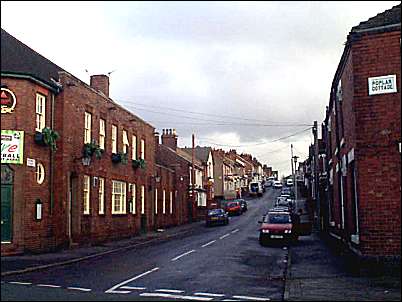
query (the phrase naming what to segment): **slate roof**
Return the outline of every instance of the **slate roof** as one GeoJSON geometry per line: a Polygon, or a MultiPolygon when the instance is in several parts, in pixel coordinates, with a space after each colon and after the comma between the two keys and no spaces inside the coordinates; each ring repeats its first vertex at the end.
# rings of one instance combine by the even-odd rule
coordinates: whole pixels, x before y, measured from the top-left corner
{"type": "Polygon", "coordinates": [[[64,70],[17,39],[1,28],[1,72],[4,73],[23,74],[32,76],[54,87],[56,87],[51,78],[52,78],[58,81],[58,72],[64,70]]]}
{"type": "MultiPolygon", "coordinates": [[[[198,146],[196,147],[195,148],[195,157],[205,163],[206,162],[208,161],[208,157],[210,152],[211,152],[211,147],[202,147],[198,146]]],[[[179,148],[182,150],[191,155],[192,153],[192,148],[187,148],[187,147],[185,148],[179,148]]]]}
{"type": "Polygon", "coordinates": [[[357,31],[369,29],[379,27],[401,23],[401,4],[398,5],[393,7],[381,13],[380,13],[364,22],[360,22],[360,24],[352,28],[352,32],[357,31]]]}

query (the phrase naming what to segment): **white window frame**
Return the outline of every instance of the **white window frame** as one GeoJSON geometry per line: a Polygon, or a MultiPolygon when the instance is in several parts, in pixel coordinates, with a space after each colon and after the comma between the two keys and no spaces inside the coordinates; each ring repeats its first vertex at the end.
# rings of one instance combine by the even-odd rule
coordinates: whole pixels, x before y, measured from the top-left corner
{"type": "Polygon", "coordinates": [[[89,175],[84,175],[83,178],[83,214],[87,215],[90,214],[90,184],[91,184],[89,175]]]}
{"type": "Polygon", "coordinates": [[[132,184],[131,185],[132,202],[132,207],[131,212],[132,214],[136,214],[136,184],[134,183],[132,184]]]}
{"type": "Polygon", "coordinates": [[[167,191],[163,190],[163,214],[166,214],[166,192],[167,191]]]}
{"type": "Polygon", "coordinates": [[[122,132],[123,148],[123,153],[128,153],[129,147],[129,142],[127,132],[128,131],[124,130],[122,132]]]}
{"type": "Polygon", "coordinates": [[[92,114],[86,111],[85,110],[84,127],[84,144],[89,143],[91,143],[91,130],[92,118],[92,114]]]}
{"type": "Polygon", "coordinates": [[[45,128],[46,120],[46,98],[45,96],[38,93],[36,95],[36,99],[35,118],[36,116],[35,125],[35,130],[40,132],[45,128]]]}
{"type": "Polygon", "coordinates": [[[140,159],[146,160],[145,159],[145,140],[143,139],[141,139],[141,150],[140,159]]]}
{"type": "Polygon", "coordinates": [[[137,158],[137,139],[136,135],[133,135],[132,138],[132,160],[136,160],[137,158]]]}
{"type": "Polygon", "coordinates": [[[98,213],[101,214],[105,214],[105,196],[104,192],[105,186],[104,187],[105,181],[105,179],[100,177],[99,178],[98,194],[99,202],[99,206],[98,213]]]}
{"type": "Polygon", "coordinates": [[[36,168],[36,180],[38,184],[42,184],[44,182],[45,176],[45,170],[43,164],[38,162],[36,168]]]}
{"type": "Polygon", "coordinates": [[[170,191],[170,202],[169,200],[170,204],[170,214],[174,213],[173,212],[173,191],[170,191]]]}
{"type": "Polygon", "coordinates": [[[99,145],[100,149],[105,150],[106,131],[106,121],[104,119],[100,119],[99,128],[99,145]]]}
{"type": "Polygon", "coordinates": [[[141,188],[141,214],[145,214],[145,186],[142,185],[141,188]]]}
{"type": "Polygon", "coordinates": [[[126,183],[122,181],[114,180],[112,180],[112,214],[126,214],[126,183]],[[116,209],[116,207],[118,204],[120,208],[116,209]]]}
{"type": "Polygon", "coordinates": [[[112,153],[116,154],[117,152],[117,132],[118,130],[116,125],[112,125],[112,133],[111,137],[112,149],[112,153]]]}
{"type": "Polygon", "coordinates": [[[159,189],[155,188],[155,214],[158,214],[158,190],[159,189]]]}

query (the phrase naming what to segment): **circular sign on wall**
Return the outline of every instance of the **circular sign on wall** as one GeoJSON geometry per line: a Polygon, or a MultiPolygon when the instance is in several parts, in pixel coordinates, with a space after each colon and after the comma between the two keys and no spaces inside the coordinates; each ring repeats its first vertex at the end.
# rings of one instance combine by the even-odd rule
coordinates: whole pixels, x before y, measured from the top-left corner
{"type": "Polygon", "coordinates": [[[1,88],[1,113],[12,113],[16,105],[16,98],[14,93],[10,90],[6,88],[1,88]]]}

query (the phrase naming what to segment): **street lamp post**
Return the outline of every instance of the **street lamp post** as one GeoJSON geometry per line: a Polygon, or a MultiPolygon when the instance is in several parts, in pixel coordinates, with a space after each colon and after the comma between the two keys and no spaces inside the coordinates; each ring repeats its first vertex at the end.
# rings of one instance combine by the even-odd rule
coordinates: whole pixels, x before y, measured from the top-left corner
{"type": "Polygon", "coordinates": [[[297,165],[297,160],[298,156],[293,156],[294,164],[295,164],[294,171],[294,178],[295,194],[295,199],[297,202],[297,187],[296,174],[297,168],[296,163],[297,165]]]}

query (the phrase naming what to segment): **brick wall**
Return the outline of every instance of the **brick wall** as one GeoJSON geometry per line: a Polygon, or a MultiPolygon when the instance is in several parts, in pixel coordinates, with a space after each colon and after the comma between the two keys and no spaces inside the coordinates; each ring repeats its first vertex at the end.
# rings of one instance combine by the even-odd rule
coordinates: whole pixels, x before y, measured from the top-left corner
{"type": "Polygon", "coordinates": [[[76,177],[76,186],[73,190],[75,195],[72,201],[72,240],[76,242],[94,242],[101,241],[111,238],[125,237],[137,234],[141,227],[141,186],[144,186],[145,196],[145,203],[146,227],[153,228],[152,211],[153,190],[151,180],[153,173],[155,144],[153,134],[154,128],[84,83],[66,73],[60,73],[60,80],[64,88],[56,100],[57,129],[60,129],[61,139],[59,150],[57,154],[56,176],[56,202],[63,218],[57,225],[59,244],[65,242],[68,232],[70,179],[76,177]],[[99,142],[99,121],[102,117],[106,122],[105,152],[100,160],[93,157],[89,166],[83,166],[82,161],[82,150],[84,143],[84,112],[92,113],[92,125],[91,138],[99,142]],[[119,153],[123,151],[122,130],[126,130],[130,144],[128,150],[128,163],[125,165],[121,163],[111,163],[111,132],[112,124],[118,126],[117,139],[117,149],[119,153]],[[126,183],[126,214],[112,214],[112,180],[122,181],[126,183]],[[137,158],[139,158],[141,138],[145,140],[145,153],[146,169],[133,169],[131,164],[132,152],[132,135],[137,135],[137,158]],[[83,175],[89,175],[91,179],[90,198],[90,215],[83,214],[83,175]],[[105,179],[105,214],[99,214],[98,185],[93,183],[93,177],[101,177],[105,179]],[[129,201],[132,193],[127,191],[130,183],[136,184],[136,214],[129,213],[129,201]]]}
{"type": "MultiPolygon", "coordinates": [[[[340,185],[335,168],[339,158],[347,155],[354,149],[354,164],[356,168],[359,234],[359,244],[351,243],[363,256],[373,257],[396,256],[400,255],[401,166],[401,158],[398,148],[398,144],[401,140],[400,52],[400,30],[373,34],[368,33],[352,37],[350,51],[340,71],[340,78],[342,82],[342,102],[338,104],[337,116],[336,121],[333,114],[333,108],[330,108],[332,134],[330,140],[332,146],[329,146],[334,169],[333,206],[336,226],[341,223],[341,206],[340,185]],[[397,93],[374,95],[368,96],[368,78],[395,74],[397,79],[397,93]],[[334,155],[334,151],[337,146],[335,121],[338,124],[339,141],[344,137],[345,144],[339,149],[339,156],[334,155]]],[[[345,231],[338,230],[338,234],[342,236],[347,243],[351,241],[351,235],[356,234],[355,212],[352,171],[351,164],[347,164],[347,175],[344,180],[345,231]]],[[[331,105],[333,107],[336,100],[333,93],[331,105]]]]}
{"type": "Polygon", "coordinates": [[[35,252],[51,249],[54,245],[53,236],[53,219],[58,220],[59,218],[58,213],[53,211],[53,216],[50,215],[50,154],[51,152],[49,146],[40,146],[34,142],[35,126],[35,114],[36,94],[39,93],[46,96],[46,107],[45,114],[47,127],[51,126],[51,92],[45,88],[32,81],[27,80],[2,77],[1,84],[7,86],[7,88],[14,92],[17,102],[14,112],[7,114],[2,114],[1,119],[1,130],[17,130],[24,131],[24,152],[22,165],[10,165],[11,169],[14,170],[14,180],[12,214],[12,244],[1,244],[1,251],[2,255],[17,253],[21,253],[25,250],[35,252]],[[45,178],[43,184],[38,184],[36,180],[36,168],[27,166],[27,158],[35,159],[36,164],[40,163],[44,166],[45,172],[45,178]],[[35,219],[35,200],[40,199],[43,203],[43,218],[39,221],[35,219]]]}

